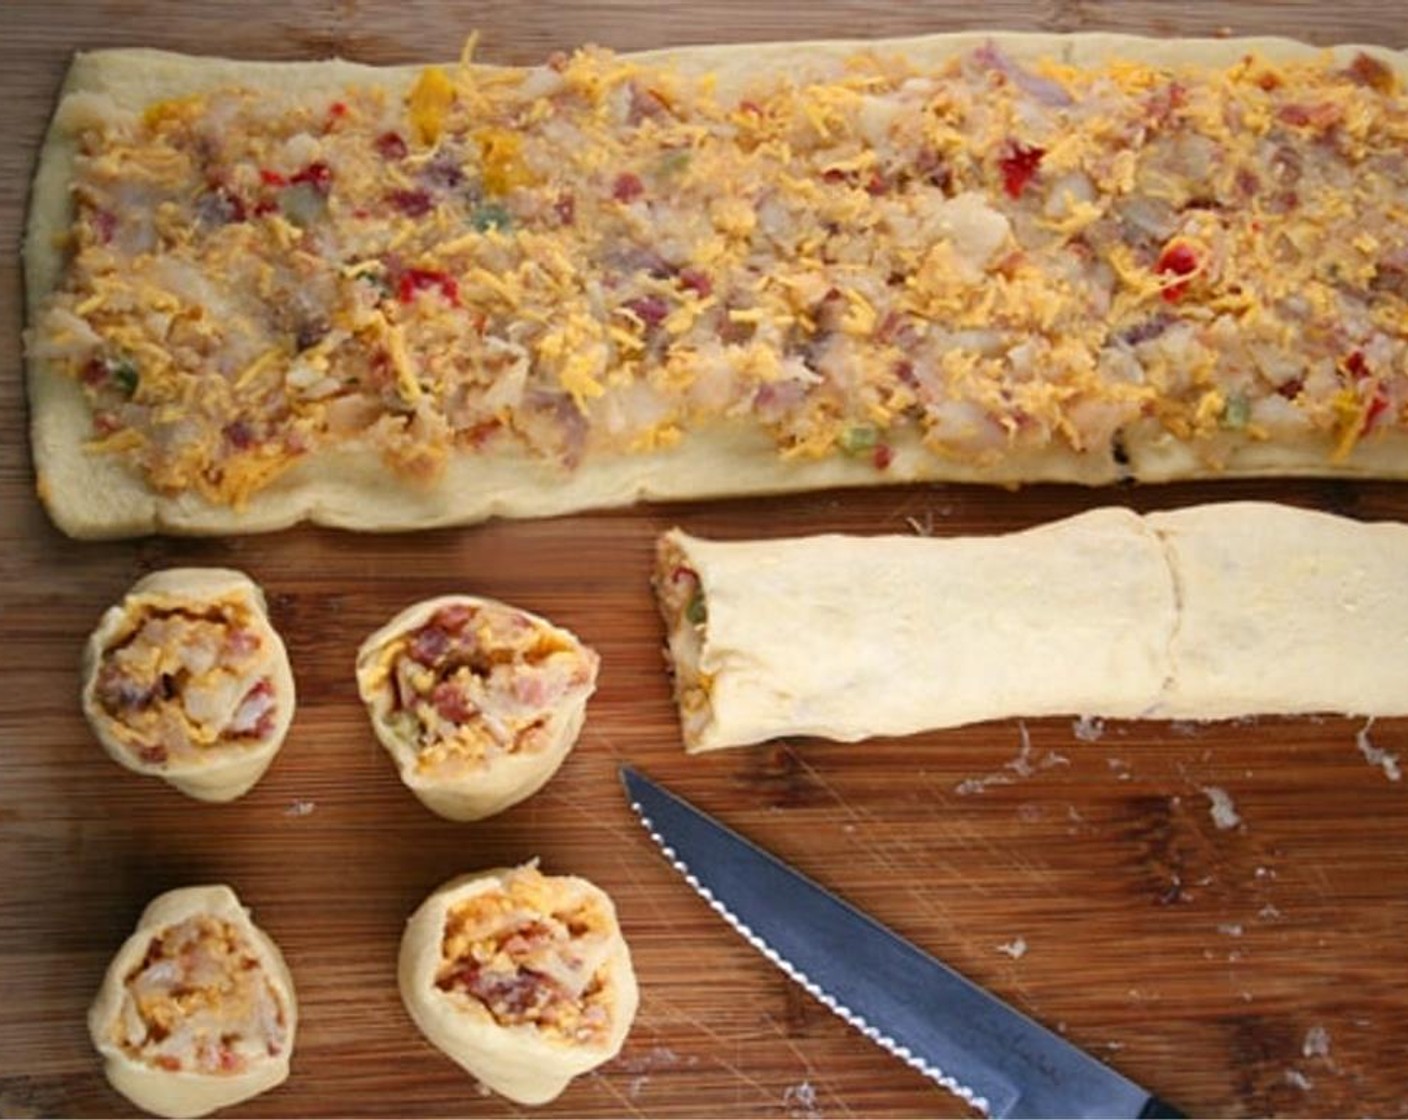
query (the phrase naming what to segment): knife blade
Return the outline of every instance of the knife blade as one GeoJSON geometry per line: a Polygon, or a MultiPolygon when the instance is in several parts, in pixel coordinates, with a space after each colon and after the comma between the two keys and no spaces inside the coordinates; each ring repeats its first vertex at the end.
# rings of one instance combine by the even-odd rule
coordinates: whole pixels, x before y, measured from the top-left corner
{"type": "Polygon", "coordinates": [[[1005,1003],[758,846],[628,766],[619,773],[628,798],[645,827],[678,872],[745,939],[817,999],[879,1045],[990,1117],[1180,1117],[1182,1113],[1005,1003]]]}

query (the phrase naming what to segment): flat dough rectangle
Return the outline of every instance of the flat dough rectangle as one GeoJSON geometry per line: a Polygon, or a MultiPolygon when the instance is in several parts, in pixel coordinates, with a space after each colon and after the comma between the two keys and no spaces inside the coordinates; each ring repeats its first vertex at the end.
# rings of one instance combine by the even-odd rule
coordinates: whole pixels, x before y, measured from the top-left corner
{"type": "MultiPolygon", "coordinates": [[[[648,499],[678,499],[936,479],[1007,484],[1064,480],[1099,486],[1125,476],[1158,481],[1182,477],[1315,474],[1387,477],[1408,475],[1408,437],[1394,427],[1333,460],[1322,436],[1265,441],[1232,431],[1197,449],[1160,431],[1131,430],[1123,466],[1113,448],[1083,452],[1064,446],[1017,450],[991,463],[935,455],[901,431],[882,472],[863,457],[832,454],[818,459],[784,458],[756,426],[727,424],[693,433],[676,446],[633,454],[591,456],[572,471],[509,446],[492,454],[456,453],[432,485],[401,478],[381,464],[375,449],[352,442],[311,453],[241,507],[215,503],[190,490],[158,492],[116,455],[93,455],[87,448],[92,418],[79,383],[31,355],[28,376],[38,491],[59,526],[75,537],[127,536],[157,531],[205,534],[269,531],[304,520],[362,530],[395,530],[475,522],[491,516],[545,516],[648,499]]],[[[123,111],[139,113],[153,103],[233,84],[331,97],[352,83],[373,84],[400,98],[420,73],[420,67],[372,68],[339,61],[298,64],[249,63],[125,49],[78,55],[73,64],[36,173],[25,250],[26,290],[30,321],[62,277],[62,239],[74,215],[69,187],[93,96],[123,111]]],[[[901,55],[926,66],[993,42],[1017,60],[1049,59],[1080,68],[1121,56],[1154,64],[1227,65],[1253,50],[1273,60],[1307,59],[1319,52],[1290,40],[1164,41],[1128,36],[973,33],[900,40],[706,47],[632,55],[631,63],[667,63],[683,74],[714,74],[720,94],[742,91],[761,75],[794,69],[798,58],[835,61],[860,50],[901,55]]],[[[1364,50],[1402,73],[1401,54],[1345,45],[1332,53],[1343,64],[1364,50]]],[[[474,66],[475,75],[504,74],[501,68],[474,66]]]]}
{"type": "Polygon", "coordinates": [[[1009,535],[950,539],[828,536],[773,541],[713,542],[673,531],[662,538],[656,580],[666,618],[687,750],[702,751],[796,734],[851,741],[1011,717],[1076,716],[1203,719],[1316,712],[1385,716],[1408,714],[1408,525],[1370,524],[1269,503],[1240,501],[1143,516],[1111,507],[1009,535]],[[669,589],[680,583],[699,590],[691,606],[669,589]]]}

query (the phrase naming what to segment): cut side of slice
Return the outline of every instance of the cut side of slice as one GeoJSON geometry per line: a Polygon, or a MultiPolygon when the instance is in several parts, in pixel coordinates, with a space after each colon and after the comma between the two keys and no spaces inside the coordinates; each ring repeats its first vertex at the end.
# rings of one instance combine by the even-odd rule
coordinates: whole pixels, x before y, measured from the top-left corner
{"type": "Polygon", "coordinates": [[[161,778],[190,796],[207,801],[227,801],[245,794],[266,771],[284,740],[295,706],[294,684],[285,646],[269,621],[263,593],[245,574],[232,570],[184,568],[155,572],[137,583],[119,604],[108,610],[86,646],[82,705],[94,732],[111,757],[132,771],[161,778]]]}
{"type": "Polygon", "coordinates": [[[134,932],[112,961],[89,1016],[90,1033],[111,1085],[140,1108],[162,1116],[197,1116],[248,1099],[279,1084],[288,1076],[297,1023],[297,1004],[291,977],[276,944],[254,924],[230,887],[219,885],[179,889],[158,897],[145,910],[134,932]]]}
{"type": "Polygon", "coordinates": [[[491,815],[531,795],[552,777],[572,747],[584,721],[587,701],[595,688],[599,657],[572,633],[540,617],[493,600],[457,594],[425,601],[406,609],[362,643],[357,660],[357,684],[378,738],[396,762],[403,781],[431,811],[454,820],[472,820],[491,815]]]}
{"type": "Polygon", "coordinates": [[[435,891],[410,918],[400,947],[399,988],[408,1012],[429,1041],[491,1089],[521,1104],[541,1104],[556,1098],[575,1077],[606,1062],[618,1052],[630,1028],[639,1001],[629,952],[609,896],[583,878],[543,875],[533,863],[460,877],[435,891]]]}

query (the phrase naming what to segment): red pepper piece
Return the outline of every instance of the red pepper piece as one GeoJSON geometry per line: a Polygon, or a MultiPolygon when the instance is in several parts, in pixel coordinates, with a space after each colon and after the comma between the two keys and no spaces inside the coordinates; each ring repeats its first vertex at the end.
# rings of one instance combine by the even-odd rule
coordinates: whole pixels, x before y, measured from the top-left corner
{"type": "Polygon", "coordinates": [[[91,387],[96,387],[103,384],[107,381],[109,374],[108,366],[101,358],[93,357],[85,364],[79,376],[84,384],[91,387]]]}
{"type": "MultiPolygon", "coordinates": [[[[1197,256],[1193,249],[1184,242],[1175,242],[1164,249],[1159,258],[1155,269],[1156,273],[1187,276],[1195,272],[1199,264],[1197,256]]],[[[1176,302],[1187,292],[1188,282],[1180,281],[1169,285],[1162,290],[1162,298],[1167,302],[1176,302]]]]}
{"type": "MultiPolygon", "coordinates": [[[[1386,387],[1380,381],[1375,381],[1370,397],[1367,403],[1360,431],[1361,435],[1369,431],[1379,417],[1389,409],[1390,403],[1386,387]]],[[[1345,357],[1341,364],[1344,371],[1350,375],[1356,383],[1362,383],[1374,376],[1361,349],[1355,349],[1345,357]]]]}
{"type": "Polygon", "coordinates": [[[240,450],[249,449],[255,442],[255,434],[248,422],[243,419],[237,419],[224,427],[222,433],[233,448],[240,450]]]}
{"type": "Polygon", "coordinates": [[[1044,148],[1024,145],[1015,141],[1011,146],[1009,154],[999,159],[999,167],[1002,173],[1004,190],[1012,198],[1017,199],[1031,180],[1035,177],[1042,159],[1046,153],[1044,148]]]}
{"type": "Polygon", "coordinates": [[[575,195],[570,191],[562,191],[552,206],[561,225],[572,225],[575,220],[575,195]]]}
{"type": "Polygon", "coordinates": [[[1391,94],[1394,90],[1396,83],[1393,71],[1382,61],[1360,51],[1345,72],[1358,84],[1371,88],[1382,94],[1391,94]]]}
{"type": "Polygon", "coordinates": [[[266,186],[279,187],[287,186],[288,182],[287,177],[276,171],[269,169],[260,169],[259,173],[261,182],[266,186]]]}
{"type": "Polygon", "coordinates": [[[318,193],[325,195],[330,193],[332,182],[332,171],[324,161],[315,161],[290,177],[289,184],[307,183],[313,186],[318,193]]]}
{"type": "Polygon", "coordinates": [[[453,306],[459,306],[458,282],[447,273],[439,270],[412,268],[401,273],[397,288],[398,299],[403,303],[410,303],[418,292],[428,289],[438,289],[445,300],[453,306]]]}
{"type": "Polygon", "coordinates": [[[1379,417],[1389,409],[1390,402],[1384,385],[1380,383],[1375,386],[1374,392],[1368,404],[1361,430],[1361,435],[1371,429],[1379,417]]]}

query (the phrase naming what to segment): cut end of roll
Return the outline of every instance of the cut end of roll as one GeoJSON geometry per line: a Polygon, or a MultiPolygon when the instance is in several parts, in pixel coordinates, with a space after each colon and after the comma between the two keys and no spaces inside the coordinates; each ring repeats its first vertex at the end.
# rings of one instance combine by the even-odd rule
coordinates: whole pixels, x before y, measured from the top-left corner
{"type": "Polygon", "coordinates": [[[490,599],[453,594],[412,605],[365,641],[357,659],[357,683],[379,740],[396,761],[403,782],[433,811],[452,820],[476,820],[493,814],[531,795],[557,771],[579,734],[599,670],[599,656],[570,632],[536,615],[490,599]]]}
{"type": "Polygon", "coordinates": [[[675,702],[680,715],[681,732],[687,752],[696,753],[708,749],[708,732],[713,720],[711,681],[701,664],[708,623],[708,605],[707,589],[701,573],[691,560],[687,550],[692,537],[674,528],[658,540],[653,581],[656,599],[666,630],[666,658],[671,674],[675,702]]]}
{"type": "Polygon", "coordinates": [[[435,891],[411,917],[402,941],[399,976],[401,995],[409,1013],[428,1040],[492,1090],[521,1104],[543,1104],[561,1094],[575,1077],[599,1066],[618,1053],[631,1026],[639,999],[629,953],[610,898],[591,882],[572,876],[546,876],[533,863],[461,877],[435,891]]]}
{"type": "Polygon", "coordinates": [[[276,946],[252,921],[229,886],[219,885],[179,889],[156,898],[143,914],[137,928],[112,961],[89,1016],[90,1036],[104,1063],[109,1083],[135,1105],[159,1116],[198,1116],[246,1100],[280,1084],[288,1076],[297,1023],[297,1004],[288,970],[276,946]]]}
{"type": "Polygon", "coordinates": [[[193,798],[226,802],[247,793],[270,765],[288,730],[295,703],[293,680],[285,646],[269,622],[262,592],[246,575],[232,570],[191,568],[159,571],[138,582],[104,617],[86,646],[82,703],[90,725],[110,757],[131,771],[162,779],[193,798]]]}

